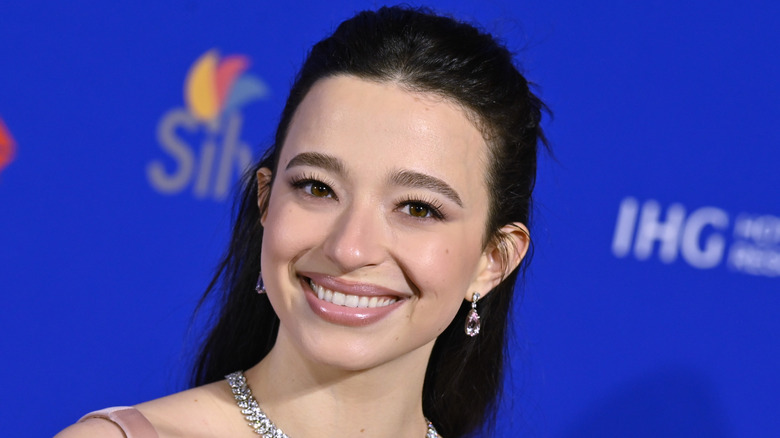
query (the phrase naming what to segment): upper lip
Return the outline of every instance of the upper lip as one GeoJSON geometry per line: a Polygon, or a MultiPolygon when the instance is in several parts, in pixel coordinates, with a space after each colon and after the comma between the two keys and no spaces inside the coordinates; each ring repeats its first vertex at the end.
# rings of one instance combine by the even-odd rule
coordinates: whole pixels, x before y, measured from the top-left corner
{"type": "Polygon", "coordinates": [[[410,297],[410,294],[406,294],[398,291],[374,284],[357,282],[322,274],[307,272],[301,272],[300,275],[327,289],[335,292],[339,292],[351,295],[374,297],[372,296],[395,297],[401,299],[410,297]]]}

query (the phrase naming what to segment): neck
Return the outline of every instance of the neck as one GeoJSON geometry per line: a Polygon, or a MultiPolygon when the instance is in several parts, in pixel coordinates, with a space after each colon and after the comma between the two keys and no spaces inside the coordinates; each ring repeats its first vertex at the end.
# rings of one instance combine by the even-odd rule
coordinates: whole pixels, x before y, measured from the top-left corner
{"type": "Polygon", "coordinates": [[[324,437],[401,437],[420,438],[425,436],[426,425],[422,411],[422,390],[427,364],[433,344],[432,342],[393,360],[364,370],[348,370],[313,362],[303,355],[281,329],[274,348],[260,363],[246,372],[248,383],[263,410],[276,425],[293,438],[324,437]]]}

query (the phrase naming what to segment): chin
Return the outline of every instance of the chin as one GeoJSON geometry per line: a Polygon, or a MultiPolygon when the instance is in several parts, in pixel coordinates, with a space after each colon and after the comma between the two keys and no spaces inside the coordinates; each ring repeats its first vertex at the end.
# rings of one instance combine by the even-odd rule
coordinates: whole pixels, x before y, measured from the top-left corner
{"type": "Polygon", "coordinates": [[[297,353],[309,367],[319,367],[323,370],[354,372],[360,372],[409,361],[417,365],[426,366],[435,339],[428,342],[410,342],[405,344],[398,339],[404,339],[396,334],[387,333],[357,334],[351,328],[332,326],[328,330],[309,327],[312,331],[311,335],[301,333],[302,336],[297,336],[296,347],[297,353]]]}
{"type": "Polygon", "coordinates": [[[404,354],[402,352],[393,350],[375,336],[357,336],[350,334],[346,336],[333,336],[326,340],[320,339],[310,343],[304,341],[305,353],[313,363],[320,364],[327,367],[347,371],[362,371],[374,368],[393,361],[404,354]]]}

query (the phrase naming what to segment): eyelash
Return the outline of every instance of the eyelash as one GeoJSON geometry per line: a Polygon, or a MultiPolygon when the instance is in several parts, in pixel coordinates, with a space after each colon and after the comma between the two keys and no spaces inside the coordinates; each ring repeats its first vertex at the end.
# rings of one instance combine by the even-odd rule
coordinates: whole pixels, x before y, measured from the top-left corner
{"type": "MultiPolygon", "coordinates": [[[[339,200],[332,188],[330,183],[322,181],[323,179],[310,174],[304,174],[302,175],[295,176],[290,179],[290,186],[296,189],[302,190],[308,185],[321,185],[327,188],[329,192],[332,199],[339,200]]],[[[310,193],[305,193],[308,195],[314,197],[318,197],[310,193]]]]}
{"type": "MultiPolygon", "coordinates": [[[[447,218],[443,211],[443,204],[434,199],[417,198],[410,195],[397,202],[400,207],[406,207],[419,206],[425,208],[429,211],[430,217],[418,217],[407,214],[411,217],[422,220],[427,220],[431,219],[441,221],[447,218]]],[[[303,174],[292,177],[289,182],[290,186],[299,190],[303,190],[306,186],[315,184],[324,186],[329,192],[331,198],[338,201],[338,197],[333,190],[330,183],[326,182],[321,178],[311,174],[303,174]]],[[[319,198],[311,193],[306,192],[306,195],[319,198]]]]}
{"type": "Polygon", "coordinates": [[[407,196],[400,201],[399,205],[404,206],[420,206],[428,209],[431,217],[423,217],[419,218],[414,216],[413,217],[424,220],[431,219],[442,221],[446,219],[446,215],[442,212],[443,205],[435,199],[422,199],[411,196],[407,196]]]}

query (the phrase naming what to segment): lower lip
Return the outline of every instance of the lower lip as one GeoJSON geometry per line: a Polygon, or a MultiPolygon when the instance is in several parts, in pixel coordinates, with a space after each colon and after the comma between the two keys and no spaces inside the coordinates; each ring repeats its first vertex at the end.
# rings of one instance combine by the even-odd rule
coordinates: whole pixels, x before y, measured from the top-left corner
{"type": "Polygon", "coordinates": [[[355,308],[338,305],[319,299],[314,292],[306,279],[301,278],[301,283],[304,289],[307,301],[313,312],[325,321],[340,325],[358,327],[372,324],[382,319],[402,305],[405,300],[399,300],[386,306],[371,308],[355,308]]]}

